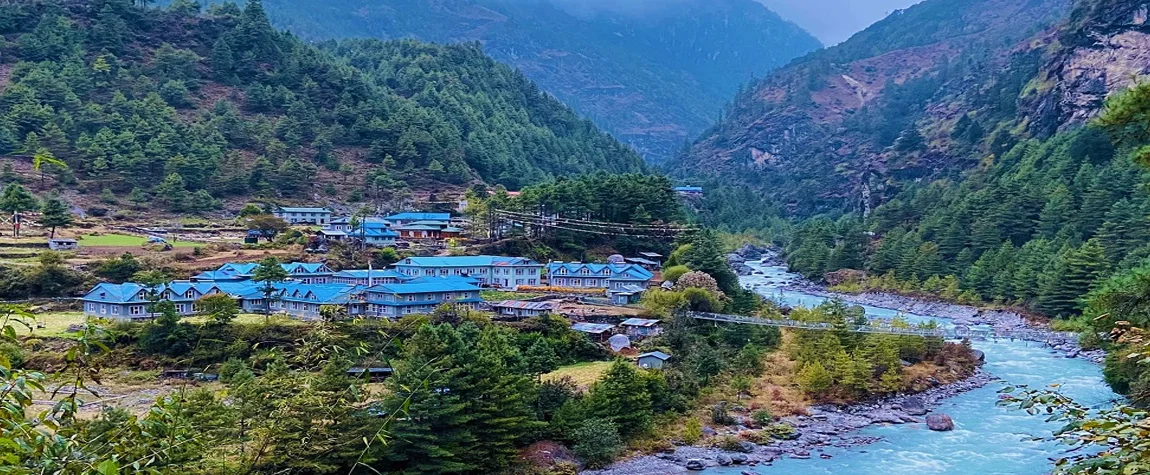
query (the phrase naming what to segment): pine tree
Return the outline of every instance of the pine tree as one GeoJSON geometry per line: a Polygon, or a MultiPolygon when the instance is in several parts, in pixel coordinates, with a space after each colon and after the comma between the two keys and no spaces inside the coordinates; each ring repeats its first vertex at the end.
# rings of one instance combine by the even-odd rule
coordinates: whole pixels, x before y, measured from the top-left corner
{"type": "Polygon", "coordinates": [[[63,200],[56,196],[52,196],[45,200],[40,210],[42,214],[40,220],[41,225],[50,227],[50,239],[54,239],[56,231],[58,227],[66,227],[72,224],[73,220],[72,214],[68,206],[63,200]]]}
{"type": "MultiPolygon", "coordinates": [[[[479,334],[470,351],[464,353],[464,372],[471,381],[469,390],[461,393],[468,406],[468,413],[473,419],[469,427],[474,438],[482,442],[474,447],[475,456],[474,463],[485,473],[498,473],[504,471],[514,458],[519,442],[526,440],[530,434],[541,428],[542,424],[535,420],[535,411],[532,404],[536,389],[533,381],[522,372],[524,364],[517,350],[511,343],[508,331],[495,326],[487,326],[479,334]]],[[[460,333],[468,333],[465,327],[460,333]]]]}
{"type": "Polygon", "coordinates": [[[650,427],[652,412],[652,403],[644,382],[634,364],[622,359],[616,359],[610,368],[593,387],[589,397],[590,413],[595,417],[616,424],[621,435],[626,438],[642,433],[650,427]]]}
{"type": "Polygon", "coordinates": [[[1058,316],[1072,316],[1078,313],[1080,306],[1079,299],[1097,285],[1108,269],[1104,249],[1097,239],[1091,239],[1076,249],[1068,249],[1062,253],[1057,264],[1053,267],[1039,300],[1040,309],[1049,315],[1058,316]]]}
{"type": "Polygon", "coordinates": [[[525,355],[528,371],[534,374],[541,374],[551,372],[558,368],[559,364],[559,359],[552,346],[547,339],[542,337],[537,339],[528,349],[525,355]]]}
{"type": "Polygon", "coordinates": [[[469,428],[474,419],[463,396],[471,389],[466,385],[470,380],[455,359],[464,348],[457,332],[448,325],[424,325],[405,344],[404,358],[396,367],[395,375],[387,380],[388,394],[383,404],[391,414],[396,414],[391,425],[389,442],[384,451],[381,464],[385,471],[403,473],[464,473],[477,471],[478,467],[468,456],[480,442],[469,428]]]}

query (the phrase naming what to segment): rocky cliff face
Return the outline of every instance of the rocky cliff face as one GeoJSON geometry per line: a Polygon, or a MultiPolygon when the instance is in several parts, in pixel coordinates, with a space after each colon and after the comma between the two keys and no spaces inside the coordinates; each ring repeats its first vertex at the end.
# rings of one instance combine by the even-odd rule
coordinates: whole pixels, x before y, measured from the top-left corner
{"type": "Polygon", "coordinates": [[[1030,135],[1045,134],[1078,125],[1096,114],[1107,96],[1130,85],[1150,70],[1150,20],[1145,0],[1083,0],[1075,6],[1068,0],[929,0],[893,15],[841,45],[815,53],[773,73],[737,99],[727,116],[667,166],[672,174],[686,177],[709,176],[756,187],[801,215],[834,209],[866,210],[890,198],[906,182],[960,177],[963,171],[1030,135]]]}
{"type": "Polygon", "coordinates": [[[1034,95],[1026,103],[1030,130],[1037,135],[1048,135],[1054,132],[1079,126],[1096,115],[1101,109],[1109,96],[1150,77],[1150,3],[1136,0],[1104,0],[1085,2],[1077,9],[1060,36],[1060,45],[1065,47],[1056,51],[1035,82],[1039,85],[1034,95]]]}

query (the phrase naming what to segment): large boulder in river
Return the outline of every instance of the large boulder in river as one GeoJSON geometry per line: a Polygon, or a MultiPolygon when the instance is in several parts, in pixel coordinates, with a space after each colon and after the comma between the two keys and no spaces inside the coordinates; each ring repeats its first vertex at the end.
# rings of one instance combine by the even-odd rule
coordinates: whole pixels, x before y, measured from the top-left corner
{"type": "Polygon", "coordinates": [[[977,362],[981,363],[985,362],[985,353],[979,350],[971,350],[971,352],[977,362]]]}
{"type": "Polygon", "coordinates": [[[721,466],[727,466],[733,463],[732,458],[725,454],[721,454],[716,457],[716,462],[721,466]]]}
{"type": "Polygon", "coordinates": [[[950,431],[954,429],[954,423],[950,416],[941,413],[937,414],[931,414],[926,417],[926,423],[929,429],[933,431],[950,431]]]}
{"type": "Polygon", "coordinates": [[[693,470],[700,471],[706,469],[706,464],[700,459],[690,459],[686,461],[685,467],[689,470],[693,470]]]}
{"type": "Polygon", "coordinates": [[[912,396],[904,399],[900,404],[903,411],[912,416],[921,416],[927,414],[928,410],[924,401],[920,397],[912,396]]]}

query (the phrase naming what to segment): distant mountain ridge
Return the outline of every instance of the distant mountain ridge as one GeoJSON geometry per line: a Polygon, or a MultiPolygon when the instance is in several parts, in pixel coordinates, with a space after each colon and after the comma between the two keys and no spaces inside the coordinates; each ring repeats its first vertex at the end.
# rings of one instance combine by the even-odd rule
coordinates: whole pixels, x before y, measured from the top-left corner
{"type": "Polygon", "coordinates": [[[1047,87],[1032,81],[1057,47],[1055,27],[1065,22],[1071,7],[1070,0],[929,0],[891,15],[838,46],[815,52],[771,74],[736,98],[727,115],[689,148],[665,165],[671,174],[685,178],[714,178],[752,186],[796,214],[805,215],[831,210],[869,210],[897,191],[901,182],[955,175],[977,163],[969,160],[986,141],[990,153],[1003,146],[983,139],[998,132],[1003,140],[1012,138],[1009,131],[995,131],[997,124],[1033,107],[1026,99],[1047,87]]]}
{"type": "Polygon", "coordinates": [[[264,3],[274,24],[308,40],[356,37],[398,38],[409,37],[440,43],[480,41],[488,55],[520,69],[543,89],[588,117],[655,163],[663,161],[717,119],[722,105],[746,82],[822,46],[816,38],[752,0],[633,0],[629,1],[521,0],[269,0],[264,3]]]}

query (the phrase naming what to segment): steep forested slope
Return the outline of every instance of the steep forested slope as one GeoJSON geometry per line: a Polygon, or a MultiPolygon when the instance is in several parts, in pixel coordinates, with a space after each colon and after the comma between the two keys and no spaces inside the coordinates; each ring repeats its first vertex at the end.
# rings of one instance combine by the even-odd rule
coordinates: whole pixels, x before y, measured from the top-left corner
{"type": "Polygon", "coordinates": [[[828,209],[865,209],[889,199],[904,182],[963,170],[978,161],[969,161],[969,150],[993,129],[994,117],[1014,116],[1019,94],[1041,64],[1043,50],[1050,41],[1030,40],[1065,16],[1067,0],[930,0],[892,15],[838,46],[810,54],[740,93],[724,118],[668,165],[673,174],[684,177],[720,177],[729,182],[748,184],[761,190],[801,215],[828,209]],[[970,120],[982,124],[972,130],[970,120]]]}
{"type": "Polygon", "coordinates": [[[547,91],[583,113],[654,161],[664,160],[714,121],[722,104],[731,97],[740,85],[821,46],[815,38],[751,0],[304,0],[266,0],[272,22],[307,39],[361,37],[394,38],[410,37],[439,43],[481,41],[490,55],[520,69],[547,91]]]}
{"type": "Polygon", "coordinates": [[[1124,91],[1139,73],[1145,75],[1150,63],[1139,64],[1131,76],[1112,77],[1124,58],[1150,53],[1150,42],[1111,41],[1146,36],[1146,6],[1115,0],[1094,0],[1080,3],[1039,62],[1039,68],[1019,95],[1019,117],[1003,117],[999,123],[985,121],[986,115],[966,116],[968,129],[982,122],[996,132],[986,139],[972,140],[965,152],[976,166],[954,178],[907,184],[863,222],[849,216],[834,223],[826,218],[805,222],[791,244],[790,257],[794,266],[813,276],[843,268],[865,269],[876,275],[890,274],[879,285],[936,291],[945,286],[941,277],[951,275],[956,286],[988,301],[1015,302],[1051,315],[1075,316],[1082,308],[1080,299],[1109,275],[1150,264],[1150,170],[1150,114],[1150,85],[1124,91]],[[1100,85],[1089,101],[1077,102],[1066,98],[1084,97],[1071,77],[1100,85]],[[1105,54],[1113,59],[1091,70],[1088,58],[1105,54]],[[878,239],[869,243],[868,231],[878,239]],[[1067,115],[1049,114],[1062,109],[1067,115]]]}
{"type": "Polygon", "coordinates": [[[211,208],[220,197],[252,195],[325,201],[357,200],[366,194],[385,198],[426,180],[463,184],[479,179],[510,186],[554,176],[596,171],[635,172],[645,168],[639,156],[540,91],[521,74],[486,57],[477,45],[437,46],[412,42],[358,42],[319,50],[271,27],[258,0],[242,8],[226,4],[201,15],[195,2],[178,1],[164,9],[143,9],[130,0],[48,0],[0,6],[0,31],[4,36],[0,86],[0,151],[16,169],[26,169],[31,161],[50,164],[53,156],[63,163],[44,167],[55,180],[34,184],[42,188],[73,188],[90,196],[102,192],[109,201],[130,191],[132,201],[156,203],[176,212],[211,208]]]}

